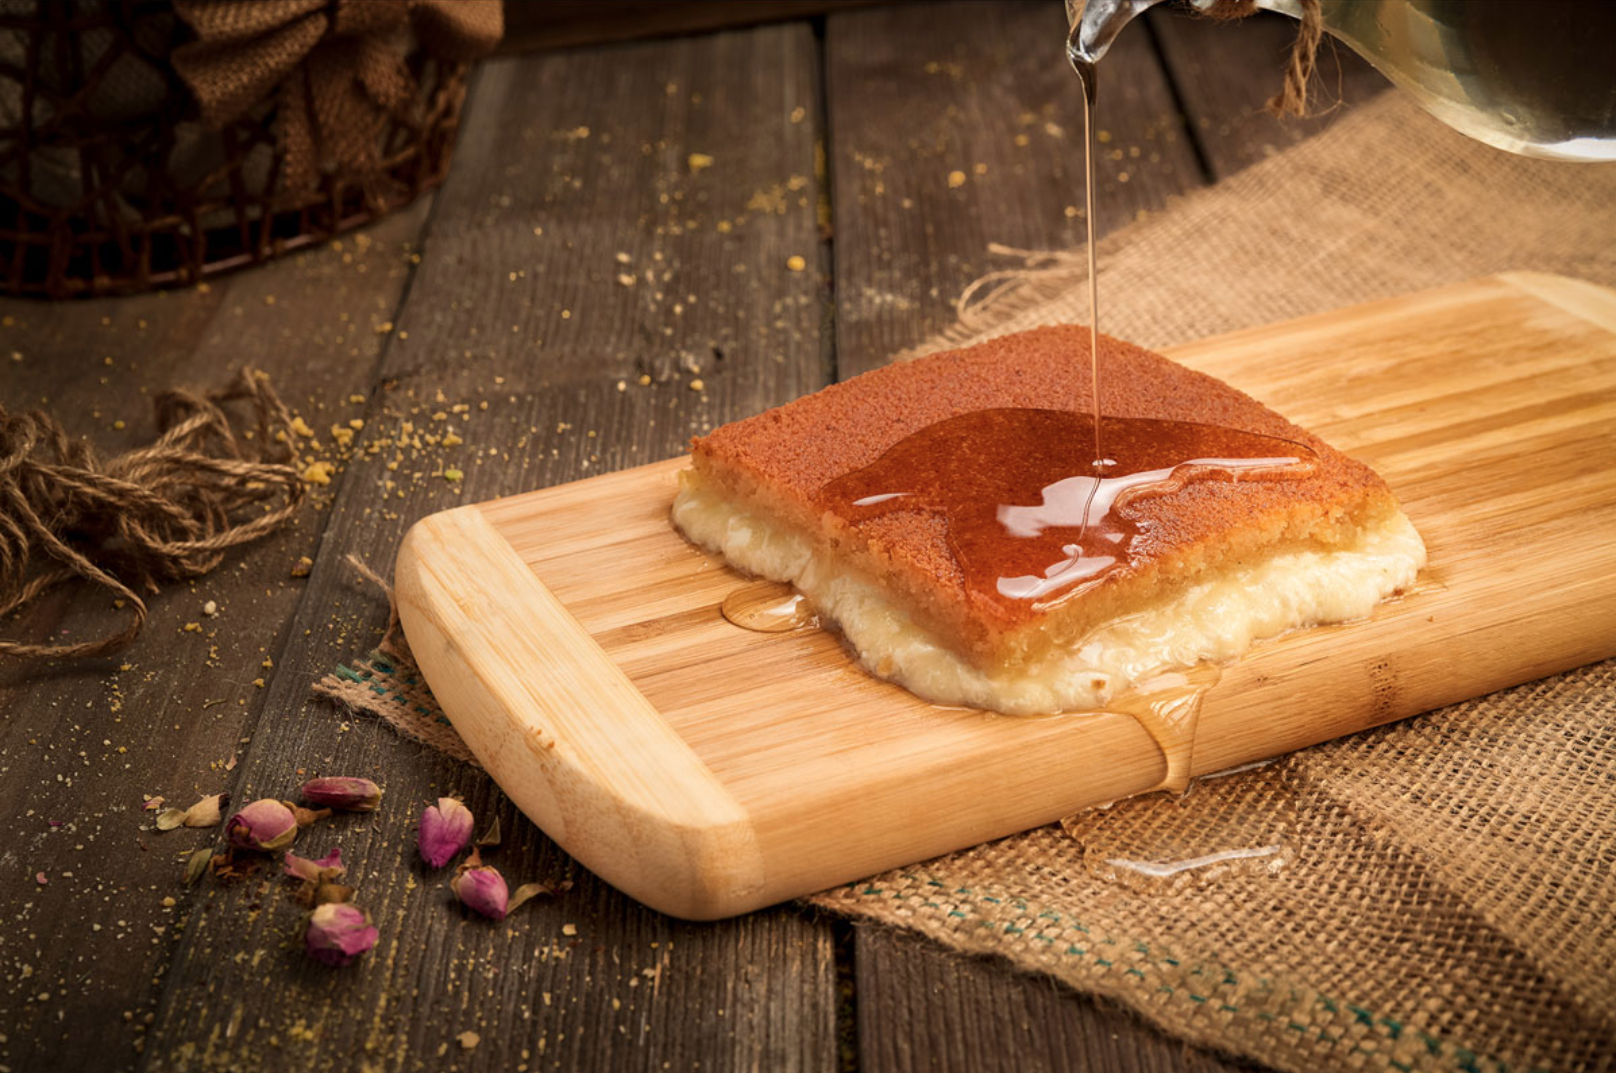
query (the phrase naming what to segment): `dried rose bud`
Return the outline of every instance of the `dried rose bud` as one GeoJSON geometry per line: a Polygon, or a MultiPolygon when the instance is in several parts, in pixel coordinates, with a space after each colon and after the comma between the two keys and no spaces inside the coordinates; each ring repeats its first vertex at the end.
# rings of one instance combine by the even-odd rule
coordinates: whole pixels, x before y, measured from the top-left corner
{"type": "Polygon", "coordinates": [[[431,867],[442,867],[464,848],[471,836],[474,820],[469,810],[457,799],[444,797],[424,811],[420,824],[418,843],[422,857],[431,867]]]}
{"type": "Polygon", "coordinates": [[[303,785],[300,792],[303,801],[317,807],[325,807],[348,811],[367,812],[375,810],[383,793],[382,789],[371,780],[355,777],[321,777],[310,780],[303,785]]]}
{"type": "Polygon", "coordinates": [[[339,848],[335,848],[323,858],[316,860],[301,857],[289,851],[285,855],[283,865],[285,874],[314,883],[323,883],[342,876],[345,872],[339,848]]]}
{"type": "Polygon", "coordinates": [[[507,915],[509,894],[506,882],[496,868],[481,864],[479,851],[474,848],[472,854],[459,867],[449,886],[461,903],[481,914],[495,920],[501,920],[507,915]]]}
{"type": "Polygon", "coordinates": [[[230,817],[226,825],[226,835],[231,844],[242,849],[270,852],[289,847],[295,839],[299,829],[293,813],[283,803],[270,799],[261,799],[251,803],[230,817]]]}
{"type": "Polygon", "coordinates": [[[349,964],[360,954],[375,946],[379,934],[363,911],[349,904],[329,903],[317,906],[310,915],[305,935],[305,947],[309,956],[327,965],[342,966],[349,964]]]}

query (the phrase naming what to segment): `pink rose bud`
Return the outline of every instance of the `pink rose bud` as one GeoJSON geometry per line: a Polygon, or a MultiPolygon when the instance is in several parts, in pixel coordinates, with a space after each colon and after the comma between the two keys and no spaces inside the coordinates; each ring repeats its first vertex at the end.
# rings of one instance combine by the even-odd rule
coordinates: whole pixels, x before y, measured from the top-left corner
{"type": "Polygon", "coordinates": [[[431,867],[442,867],[465,847],[471,836],[474,821],[471,812],[457,799],[444,797],[424,811],[420,824],[418,843],[423,858],[431,867]]]}
{"type": "Polygon", "coordinates": [[[232,845],[243,849],[270,852],[287,848],[295,839],[299,829],[292,811],[281,802],[270,799],[260,799],[249,804],[230,817],[226,825],[227,838],[232,845]]]}
{"type": "Polygon", "coordinates": [[[495,920],[504,919],[507,913],[509,894],[506,882],[495,867],[482,865],[478,851],[474,849],[472,855],[460,866],[450,884],[452,890],[460,902],[480,914],[495,920]]]}
{"type": "Polygon", "coordinates": [[[352,962],[356,956],[374,947],[378,938],[378,930],[371,925],[363,911],[349,904],[331,903],[318,906],[310,915],[305,936],[305,947],[309,956],[327,965],[343,966],[352,962]]]}
{"type": "Polygon", "coordinates": [[[354,777],[321,777],[306,781],[301,790],[302,800],[314,806],[359,812],[368,812],[376,809],[383,792],[372,780],[354,777]]]}
{"type": "Polygon", "coordinates": [[[315,883],[324,883],[341,876],[346,872],[341,859],[340,849],[334,848],[326,857],[316,860],[300,857],[288,851],[284,856],[284,874],[315,883]]]}

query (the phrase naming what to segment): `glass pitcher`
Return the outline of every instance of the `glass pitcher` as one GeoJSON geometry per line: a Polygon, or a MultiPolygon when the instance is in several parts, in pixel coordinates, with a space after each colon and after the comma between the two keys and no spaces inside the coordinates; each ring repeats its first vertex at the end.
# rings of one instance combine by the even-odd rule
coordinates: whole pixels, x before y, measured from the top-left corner
{"type": "MultiPolygon", "coordinates": [[[[1318,0],[1324,29],[1356,51],[1436,117],[1469,136],[1516,154],[1587,163],[1616,161],[1616,3],[1611,0],[1318,0]]],[[[1066,0],[1069,23],[1068,55],[1092,98],[1097,64],[1124,26],[1159,0],[1066,0]]],[[[1301,19],[1304,0],[1257,0],[1257,6],[1301,19]]],[[[1209,9],[1213,0],[1189,0],[1198,8],[1209,9]]]]}

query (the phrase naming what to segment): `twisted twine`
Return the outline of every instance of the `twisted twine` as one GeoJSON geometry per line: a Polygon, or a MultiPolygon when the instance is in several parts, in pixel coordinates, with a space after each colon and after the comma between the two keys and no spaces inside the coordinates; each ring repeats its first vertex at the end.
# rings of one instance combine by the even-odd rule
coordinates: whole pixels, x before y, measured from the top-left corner
{"type": "Polygon", "coordinates": [[[0,639],[0,657],[43,660],[107,654],[131,643],[143,627],[148,611],[140,593],[155,594],[164,582],[199,576],[218,566],[228,549],[262,537],[286,522],[301,501],[305,490],[295,467],[290,415],[262,372],[245,368],[227,387],[202,394],[182,389],[166,391],[155,399],[158,441],[103,462],[88,442],[70,437],[55,419],[39,411],[12,416],[0,405],[0,618],[19,611],[59,585],[78,577],[109,592],[130,614],[128,624],[93,640],[64,644],[38,644],[0,639]],[[255,422],[256,447],[239,434],[224,406],[241,401],[249,402],[255,422]],[[264,511],[242,521],[240,511],[251,505],[264,505],[264,511]]]}
{"type": "MultiPolygon", "coordinates": [[[[1322,14],[1318,0],[1300,0],[1302,14],[1297,38],[1290,55],[1281,92],[1266,103],[1268,111],[1277,117],[1290,115],[1300,118],[1308,115],[1308,85],[1315,69],[1318,50],[1324,33],[1322,14]]],[[[1257,0],[1216,0],[1201,14],[1220,20],[1244,18],[1259,11],[1257,0]]]]}
{"type": "Polygon", "coordinates": [[[989,310],[993,310],[1007,294],[1030,284],[1043,290],[1052,283],[1066,284],[1078,276],[1086,276],[1087,268],[1086,252],[1079,250],[1027,250],[990,241],[987,248],[992,256],[1016,258],[1022,261],[1022,267],[996,270],[987,273],[972,281],[955,300],[956,321],[967,329],[978,327],[989,310]]]}

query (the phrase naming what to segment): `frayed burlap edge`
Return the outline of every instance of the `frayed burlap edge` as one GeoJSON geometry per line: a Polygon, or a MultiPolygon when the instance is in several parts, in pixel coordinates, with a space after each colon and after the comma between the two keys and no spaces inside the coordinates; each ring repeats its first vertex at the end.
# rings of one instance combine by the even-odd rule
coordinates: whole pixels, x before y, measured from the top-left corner
{"type": "Polygon", "coordinates": [[[340,664],[310,687],[314,693],[334,700],[348,710],[380,718],[405,738],[428,746],[448,756],[475,766],[480,766],[437,704],[420,673],[413,663],[392,657],[378,649],[352,662],[352,666],[340,664]]]}
{"type": "Polygon", "coordinates": [[[400,624],[392,586],[355,555],[348,555],[345,561],[365,580],[380,589],[388,603],[388,624],[378,647],[354,662],[352,667],[340,664],[312,685],[312,693],[335,701],[347,710],[378,717],[405,738],[430,747],[450,757],[475,766],[480,766],[436,701],[414,661],[400,624]]]}
{"type": "MultiPolygon", "coordinates": [[[[1146,347],[1160,348],[1506,271],[1542,271],[1616,286],[1616,262],[1608,253],[1616,218],[1616,166],[1559,164],[1519,157],[1465,139],[1390,90],[1364,105],[1344,110],[1328,130],[1201,191],[1170,199],[1167,208],[1109,234],[1098,243],[1097,258],[1107,288],[1102,329],[1146,347]]],[[[987,251],[1007,264],[970,284],[955,302],[956,321],[936,335],[893,357],[907,360],[1045,324],[1088,321],[1087,262],[1085,249],[1031,250],[992,244],[987,251]]]]}

